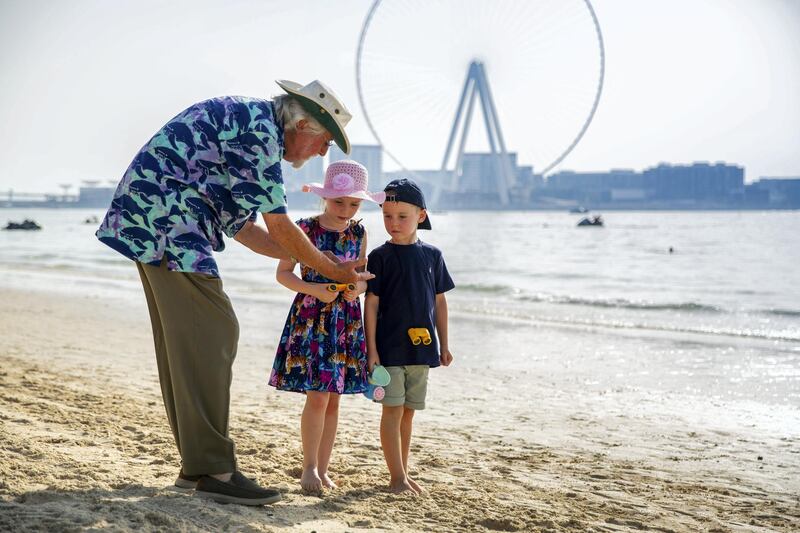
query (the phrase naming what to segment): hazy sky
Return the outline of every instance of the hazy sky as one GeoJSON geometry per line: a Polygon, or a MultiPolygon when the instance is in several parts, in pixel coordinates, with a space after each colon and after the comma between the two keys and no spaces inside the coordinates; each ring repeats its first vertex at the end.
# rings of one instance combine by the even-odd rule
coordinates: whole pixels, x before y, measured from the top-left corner
{"type": "MultiPolygon", "coordinates": [[[[356,116],[348,130],[354,143],[373,143],[356,97],[355,52],[360,29],[371,2],[367,0],[280,2],[248,0],[209,1],[95,0],[0,0],[0,188],[35,192],[57,190],[58,183],[78,183],[83,179],[118,180],[140,146],[167,120],[195,101],[223,94],[269,96],[280,93],[272,80],[282,78],[305,82],[319,77],[337,91],[356,116]]],[[[646,167],[660,162],[727,161],[745,165],[748,182],[763,176],[800,176],[800,0],[597,0],[593,3],[602,28],[607,56],[605,87],[595,119],[579,146],[557,169],[592,170],[646,167]]]]}

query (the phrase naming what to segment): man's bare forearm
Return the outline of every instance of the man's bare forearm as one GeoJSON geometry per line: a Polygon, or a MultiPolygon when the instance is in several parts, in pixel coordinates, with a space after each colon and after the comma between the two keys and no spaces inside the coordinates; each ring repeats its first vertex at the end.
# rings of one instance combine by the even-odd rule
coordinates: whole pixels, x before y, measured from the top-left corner
{"type": "Polygon", "coordinates": [[[270,257],[280,259],[289,259],[290,255],[270,234],[267,229],[249,221],[234,237],[237,242],[239,242],[255,252],[270,257]]]}
{"type": "Polygon", "coordinates": [[[335,266],[333,262],[322,254],[309,240],[303,231],[286,215],[279,215],[272,214],[263,216],[268,227],[270,237],[292,258],[327,276],[331,273],[335,266]]]}
{"type": "Polygon", "coordinates": [[[263,214],[271,237],[290,255],[293,260],[300,262],[315,270],[325,277],[344,283],[354,283],[360,281],[367,281],[375,276],[367,272],[358,273],[356,269],[366,264],[366,259],[361,259],[350,261],[334,262],[316,248],[301,229],[288,218],[287,214],[263,214]]]}

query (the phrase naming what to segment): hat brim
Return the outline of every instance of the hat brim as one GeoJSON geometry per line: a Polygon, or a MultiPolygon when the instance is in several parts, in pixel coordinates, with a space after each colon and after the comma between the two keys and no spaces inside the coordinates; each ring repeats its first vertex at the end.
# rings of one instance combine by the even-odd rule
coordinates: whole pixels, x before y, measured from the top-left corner
{"type": "Polygon", "coordinates": [[[289,94],[296,98],[303,108],[330,132],[339,148],[346,154],[350,155],[350,142],[343,127],[334,119],[330,113],[317,102],[298,92],[303,87],[300,84],[286,80],[280,80],[275,82],[289,94]]]}
{"type": "Polygon", "coordinates": [[[323,198],[334,198],[347,197],[358,198],[364,200],[371,201],[375,203],[380,204],[385,201],[385,192],[379,192],[373,193],[366,191],[345,191],[326,188],[320,183],[305,184],[303,189],[318,195],[323,198]]]}

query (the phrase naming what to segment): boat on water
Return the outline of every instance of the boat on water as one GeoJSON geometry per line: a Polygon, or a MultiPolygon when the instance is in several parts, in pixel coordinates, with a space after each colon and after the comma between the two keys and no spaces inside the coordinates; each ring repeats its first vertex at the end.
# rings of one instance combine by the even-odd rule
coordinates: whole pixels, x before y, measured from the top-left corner
{"type": "Polygon", "coordinates": [[[573,208],[568,211],[572,214],[584,214],[589,212],[589,211],[586,207],[582,206],[578,206],[573,208]]]}
{"type": "Polygon", "coordinates": [[[29,219],[26,219],[21,223],[9,221],[3,229],[6,230],[41,230],[43,227],[33,220],[29,219]]]}
{"type": "Polygon", "coordinates": [[[603,227],[604,223],[601,215],[597,215],[590,217],[586,217],[580,220],[577,224],[578,227],[585,227],[589,226],[594,227],[603,227]]]}

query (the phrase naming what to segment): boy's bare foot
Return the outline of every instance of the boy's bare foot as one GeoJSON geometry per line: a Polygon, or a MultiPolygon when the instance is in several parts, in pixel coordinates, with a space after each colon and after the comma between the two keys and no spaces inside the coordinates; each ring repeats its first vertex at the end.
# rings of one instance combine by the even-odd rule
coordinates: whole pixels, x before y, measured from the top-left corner
{"type": "Polygon", "coordinates": [[[322,484],[325,488],[331,489],[335,489],[339,487],[331,480],[331,479],[326,472],[320,476],[322,484]]]}
{"type": "Polygon", "coordinates": [[[409,477],[408,476],[407,480],[409,484],[416,493],[420,494],[424,492],[424,491],[414,480],[409,477]]]}
{"type": "Polygon", "coordinates": [[[412,486],[407,478],[402,480],[390,482],[390,491],[396,494],[406,493],[410,493],[413,495],[417,495],[418,493],[412,486]]]}
{"type": "Polygon", "coordinates": [[[303,471],[300,481],[301,487],[308,492],[322,492],[322,481],[317,472],[317,468],[309,468],[303,471]]]}

